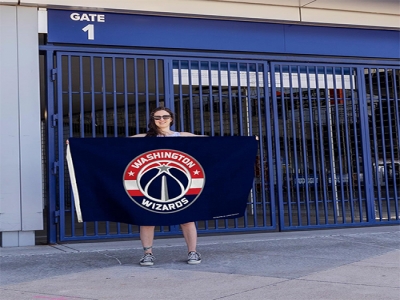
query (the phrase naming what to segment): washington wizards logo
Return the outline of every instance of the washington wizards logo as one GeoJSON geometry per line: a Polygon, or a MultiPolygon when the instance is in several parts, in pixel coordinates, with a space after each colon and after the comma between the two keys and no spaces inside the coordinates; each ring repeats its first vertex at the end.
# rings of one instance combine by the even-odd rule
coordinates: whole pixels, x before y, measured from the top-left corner
{"type": "Polygon", "coordinates": [[[130,197],[135,203],[143,208],[156,213],[173,213],[185,209],[194,203],[203,190],[205,183],[205,176],[203,168],[196,159],[186,153],[174,150],[162,149],[147,152],[140,155],[133,159],[126,168],[124,174],[124,186],[126,191],[130,197]]]}

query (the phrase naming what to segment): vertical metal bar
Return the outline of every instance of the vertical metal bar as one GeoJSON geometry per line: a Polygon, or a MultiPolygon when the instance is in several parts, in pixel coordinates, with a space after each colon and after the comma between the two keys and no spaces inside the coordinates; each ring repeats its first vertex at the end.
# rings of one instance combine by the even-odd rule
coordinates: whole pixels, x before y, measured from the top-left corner
{"type": "MultiPolygon", "coordinates": [[[[328,205],[328,200],[326,179],[325,168],[325,149],[323,141],[324,133],[323,135],[322,127],[321,104],[321,99],[319,83],[319,72],[318,67],[315,68],[316,86],[317,93],[316,97],[317,99],[318,125],[319,132],[320,140],[319,138],[320,154],[320,160],[322,172],[321,177],[322,181],[323,199],[324,210],[325,224],[329,224],[328,205]]],[[[324,82],[326,86],[325,71],[323,75],[324,77],[324,82]]],[[[325,89],[325,99],[327,96],[325,87],[325,89]]],[[[327,117],[324,122],[327,123],[327,117]]]]}
{"type": "MultiPolygon", "coordinates": [[[[178,69],[179,87],[179,99],[180,125],[180,130],[183,131],[184,127],[184,117],[183,104],[183,100],[182,93],[183,95],[182,88],[182,74],[181,61],[178,61],[178,69]]],[[[188,75],[189,77],[189,74],[188,75]]]]}
{"type": "MultiPolygon", "coordinates": [[[[339,103],[337,95],[336,71],[336,67],[332,67],[332,75],[333,85],[334,97],[336,121],[335,127],[336,131],[336,136],[337,140],[336,142],[337,146],[336,148],[338,152],[339,172],[340,183],[341,189],[341,197],[342,219],[342,223],[345,223],[344,195],[343,189],[343,185],[342,181],[343,177],[342,154],[341,146],[340,142],[341,138],[340,131],[340,118],[339,103]]],[[[336,200],[337,216],[339,216],[339,205],[337,181],[337,176],[336,167],[334,164],[335,170],[335,176],[332,175],[332,179],[334,182],[336,196],[336,200]]],[[[341,84],[344,85],[344,82],[341,84]]],[[[343,117],[346,118],[346,116],[343,117]]]]}
{"type": "MultiPolygon", "coordinates": [[[[60,66],[60,69],[58,73],[57,92],[57,102],[58,124],[58,137],[57,141],[59,166],[58,179],[59,190],[58,193],[59,200],[60,218],[60,236],[60,240],[64,239],[66,235],[65,224],[65,211],[66,213],[65,204],[65,189],[64,156],[64,151],[63,130],[64,126],[63,121],[63,87],[62,80],[63,82],[62,73],[62,55],[57,55],[57,66],[60,66]]],[[[71,74],[70,69],[70,56],[66,56],[68,63],[69,74],[71,74]]],[[[71,91],[70,87],[71,85],[71,81],[69,81],[69,99],[71,96],[71,91]]],[[[71,110],[69,114],[72,115],[71,110]]]]}
{"type": "MultiPolygon", "coordinates": [[[[262,122],[261,98],[260,91],[260,82],[259,77],[260,69],[259,71],[260,65],[256,62],[255,68],[257,99],[258,124],[258,132],[259,132],[258,136],[259,140],[260,156],[260,167],[261,183],[260,185],[261,187],[262,220],[263,222],[262,226],[265,227],[266,225],[266,219],[265,214],[266,210],[265,203],[265,182],[264,159],[263,139],[262,122]]],[[[255,204],[255,216],[258,216],[257,207],[255,204]]],[[[267,104],[265,100],[265,92],[264,94],[264,105],[266,106],[267,104]]],[[[265,71],[263,68],[263,75],[265,71]]],[[[265,87],[265,80],[263,83],[265,87]]],[[[256,200],[256,205],[258,202],[256,200]]],[[[257,197],[254,198],[257,200],[257,197]]]]}
{"type": "Polygon", "coordinates": [[[83,89],[84,91],[83,84],[83,57],[81,56],[79,56],[79,90],[80,116],[80,135],[81,137],[85,137],[85,119],[84,100],[84,96],[83,89]]]}
{"type": "MultiPolygon", "coordinates": [[[[384,128],[383,112],[382,101],[383,103],[381,88],[380,74],[380,70],[381,69],[377,68],[377,86],[379,102],[380,118],[380,124],[381,128],[380,133],[382,137],[381,142],[383,158],[383,163],[385,164],[387,160],[386,151],[385,133],[384,128]]],[[[385,189],[386,193],[386,205],[388,216],[389,217],[390,206],[389,205],[389,196],[388,183],[387,172],[383,171],[383,176],[382,180],[384,180],[385,189]]],[[[376,162],[376,166],[379,170],[379,161],[376,162]]],[[[380,188],[379,185],[380,182],[378,182],[378,188],[380,188]]]]}
{"type": "Polygon", "coordinates": [[[247,89],[246,98],[246,117],[247,129],[247,133],[249,136],[253,135],[252,128],[252,115],[253,115],[252,111],[251,94],[250,75],[250,71],[249,64],[246,64],[246,85],[247,89]]]}
{"type": "MultiPolygon", "coordinates": [[[[79,55],[79,92],[80,114],[80,123],[81,137],[85,137],[85,97],[83,81],[83,56],[79,55]]],[[[75,216],[72,212],[71,215],[71,220],[72,220],[71,224],[72,230],[71,229],[72,235],[72,236],[76,236],[75,227],[75,216]]],[[[86,236],[86,229],[87,223],[83,221],[83,227],[82,225],[83,232],[83,236],[86,236]]]]}
{"type": "MultiPolygon", "coordinates": [[[[254,227],[258,226],[257,205],[256,189],[254,181],[253,182],[253,187],[251,191],[252,209],[253,218],[254,222],[254,227]]],[[[252,118],[253,114],[252,107],[252,102],[255,101],[259,102],[259,98],[253,99],[251,88],[251,84],[250,87],[249,92],[249,112],[251,112],[248,117],[249,117],[249,125],[251,129],[251,131],[253,131],[252,126],[253,128],[253,122],[252,118]]],[[[256,105],[257,103],[254,103],[254,114],[257,118],[256,113],[257,112],[256,105]]],[[[262,167],[261,155],[262,149],[260,149],[260,171],[262,167]]],[[[248,84],[250,84],[251,75],[249,71],[248,78],[248,84]]],[[[258,93],[258,86],[256,81],[256,87],[255,85],[256,93],[257,95],[258,93]]],[[[255,67],[256,77],[258,76],[257,67],[255,63],[255,67]]]]}
{"type": "MultiPolygon", "coordinates": [[[[358,80],[359,94],[360,94],[359,99],[364,99],[364,103],[360,101],[360,119],[362,123],[361,130],[362,143],[362,147],[364,167],[364,179],[366,194],[366,206],[369,223],[375,223],[374,196],[373,181],[370,167],[371,168],[372,164],[371,157],[370,136],[369,132],[368,115],[366,102],[365,83],[364,72],[362,67],[357,68],[358,76],[357,75],[358,80]]],[[[374,94],[372,92],[371,96],[374,94]]]]}
{"type": "MultiPolygon", "coordinates": [[[[349,117],[348,108],[345,82],[345,67],[341,69],[341,79],[343,91],[343,110],[345,126],[346,129],[344,133],[345,137],[346,144],[348,148],[351,148],[351,142],[349,138],[350,127],[349,124],[349,120],[348,115],[349,117]]],[[[347,184],[350,192],[348,193],[349,197],[348,201],[350,206],[350,213],[351,223],[354,223],[354,200],[352,190],[353,192],[353,183],[352,179],[353,169],[351,159],[349,151],[347,155],[346,154],[348,180],[347,184]]],[[[352,79],[351,75],[352,73],[350,68],[346,68],[348,70],[349,78],[351,84],[352,79]]],[[[346,217],[344,214],[344,222],[346,222],[346,217]]],[[[355,144],[356,149],[358,144],[355,144]]],[[[355,123],[352,124],[355,126],[355,123]]]]}
{"type": "MultiPolygon", "coordinates": [[[[244,135],[243,126],[243,120],[242,115],[243,117],[242,100],[241,83],[240,74],[241,64],[239,63],[237,63],[237,74],[238,82],[237,80],[238,88],[238,93],[237,97],[238,111],[239,129],[239,135],[242,136],[244,135]]],[[[247,207],[244,216],[244,225],[243,225],[246,229],[247,225],[247,207]]],[[[234,220],[237,221],[237,219],[234,220]]]]}
{"type": "MultiPolygon", "coordinates": [[[[69,136],[72,137],[74,136],[73,129],[74,124],[73,123],[73,101],[72,94],[73,96],[72,81],[72,68],[71,63],[72,59],[70,55],[67,56],[68,68],[68,89],[66,93],[68,94],[68,118],[69,122],[68,124],[69,136]]],[[[62,206],[62,210],[60,210],[60,222],[63,226],[62,228],[63,236],[65,236],[66,219],[65,216],[66,211],[65,206],[65,200],[62,206]]],[[[74,214],[71,214],[71,224],[70,222],[71,230],[71,237],[75,236],[75,218],[74,214]]],[[[61,98],[59,105],[64,106],[63,103],[64,100],[61,98]]],[[[64,119],[63,115],[60,115],[60,120],[64,119]]],[[[78,120],[80,120],[80,114],[78,114],[78,120]]],[[[72,194],[72,198],[71,200],[75,201],[72,194]]],[[[62,121],[62,128],[64,125],[62,121]]],[[[62,91],[62,86],[60,88],[62,91]]],[[[64,91],[61,92],[64,93],[64,91]]]]}
{"type": "MultiPolygon", "coordinates": [[[[138,66],[137,59],[135,56],[134,61],[134,90],[135,108],[135,115],[136,125],[136,129],[135,133],[137,134],[140,132],[139,107],[139,100],[138,81],[138,66]]],[[[147,118],[147,114],[146,117],[144,118],[147,118]]]]}
{"type": "MultiPolygon", "coordinates": [[[[389,86],[388,69],[384,67],[385,81],[386,97],[388,118],[387,118],[389,125],[389,135],[391,138],[389,139],[390,153],[390,159],[393,171],[393,176],[395,176],[396,170],[394,162],[394,149],[393,140],[392,115],[392,111],[390,107],[390,93],[389,86]]],[[[385,172],[386,197],[387,210],[388,220],[389,221],[391,220],[390,203],[389,180],[389,173],[387,169],[388,160],[385,160],[383,165],[385,172]]],[[[395,194],[397,194],[395,182],[393,182],[393,186],[395,194]]],[[[386,155],[386,148],[385,146],[384,151],[386,155]]]]}
{"type": "MultiPolygon", "coordinates": [[[[275,80],[273,81],[274,76],[274,71],[270,70],[269,65],[265,62],[263,75],[264,87],[265,114],[266,122],[266,137],[268,170],[269,186],[269,201],[271,224],[272,228],[276,228],[275,188],[274,170],[273,161],[273,144],[272,133],[278,141],[274,143],[276,147],[275,151],[279,149],[279,126],[278,125],[279,120],[278,116],[276,99],[272,99],[273,107],[274,132],[272,132],[272,128],[271,115],[272,117],[270,102],[269,85],[271,81],[272,95],[276,95],[275,80]]],[[[262,185],[263,189],[262,198],[264,215],[265,219],[267,210],[266,206],[265,179],[262,185]]],[[[280,152],[276,154],[275,164],[277,167],[280,163],[280,152]]],[[[281,195],[282,193],[281,182],[278,189],[281,195]]],[[[264,144],[261,138],[260,143],[261,148],[264,144]]]]}
{"type": "MultiPolygon", "coordinates": [[[[333,136],[332,127],[331,109],[330,102],[329,91],[328,87],[329,85],[327,77],[327,67],[324,67],[325,90],[325,95],[326,95],[325,99],[326,107],[327,122],[328,134],[329,138],[328,141],[329,149],[330,171],[331,177],[335,179],[336,175],[334,163],[335,159],[334,150],[333,136]]],[[[334,225],[337,223],[337,210],[336,206],[337,196],[335,182],[335,180],[331,180],[332,194],[334,198],[332,201],[334,225]]]]}
{"type": "MultiPolygon", "coordinates": [[[[400,115],[399,100],[397,92],[397,81],[396,70],[398,69],[392,68],[392,75],[393,87],[392,85],[393,92],[394,110],[394,114],[395,118],[397,115],[397,140],[398,144],[397,145],[399,153],[400,151],[400,115]]],[[[395,207],[396,220],[399,220],[400,216],[399,213],[399,209],[398,200],[400,196],[400,188],[396,184],[397,179],[400,179],[396,177],[396,172],[394,168],[393,170],[393,181],[395,189],[394,199],[395,207]]],[[[400,173],[399,172],[399,176],[400,178],[400,173]]]]}
{"type": "MultiPolygon", "coordinates": [[[[234,135],[233,122],[232,102],[231,93],[231,77],[230,62],[227,62],[227,75],[228,93],[228,99],[229,107],[228,111],[230,123],[230,134],[228,134],[232,136],[234,135]]],[[[225,227],[228,228],[229,228],[228,220],[226,218],[225,220],[225,227]]],[[[220,85],[221,87],[221,82],[220,85]]]]}
{"type": "Polygon", "coordinates": [[[105,59],[106,58],[102,57],[102,97],[103,103],[102,104],[103,111],[103,125],[104,137],[107,137],[107,108],[106,97],[107,91],[106,86],[105,63],[105,59]]]}
{"type": "MultiPolygon", "coordinates": [[[[299,99],[300,106],[299,109],[299,120],[301,128],[302,149],[303,155],[304,174],[305,178],[305,191],[306,197],[305,201],[306,209],[307,221],[306,219],[307,225],[310,225],[310,210],[309,203],[310,199],[309,190],[309,178],[308,169],[307,144],[306,146],[307,140],[305,134],[305,123],[303,102],[302,89],[301,78],[302,74],[301,73],[300,66],[297,66],[298,83],[299,99]]],[[[301,217],[301,204],[299,199],[298,205],[299,209],[300,217],[301,217]]],[[[316,189],[315,169],[314,172],[314,189],[316,189]]]]}
{"type": "Polygon", "coordinates": [[[353,79],[357,74],[357,70],[352,67],[350,70],[350,75],[351,77],[350,82],[351,98],[352,114],[353,128],[354,140],[356,156],[356,167],[357,185],[357,189],[359,205],[359,221],[361,222],[363,221],[362,206],[362,196],[363,198],[361,187],[361,179],[364,180],[364,176],[362,179],[361,177],[360,168],[360,159],[359,146],[357,126],[360,124],[357,112],[357,106],[358,104],[358,112],[360,105],[360,94],[357,100],[357,104],[356,103],[356,98],[354,94],[355,87],[353,84],[353,79]]]}
{"type": "Polygon", "coordinates": [[[127,80],[127,60],[124,56],[123,61],[123,74],[124,94],[124,107],[125,131],[125,137],[129,136],[129,127],[128,120],[129,116],[128,112],[129,108],[128,103],[128,99],[127,80]]]}
{"type": "MultiPolygon", "coordinates": [[[[292,196],[291,181],[293,180],[291,172],[291,167],[289,159],[288,146],[288,138],[287,119],[286,104],[284,84],[283,73],[283,67],[281,63],[279,66],[280,85],[281,99],[282,103],[283,135],[283,143],[286,168],[286,172],[285,176],[287,197],[288,215],[288,225],[290,228],[293,224],[292,211],[291,203],[292,205],[292,196]]],[[[282,203],[281,216],[281,223],[283,229],[284,223],[284,203],[283,196],[279,195],[280,199],[282,203]]],[[[277,171],[278,181],[282,177],[283,179],[283,174],[279,175],[281,171],[281,168],[278,168],[280,162],[277,162],[277,171]]],[[[280,148],[277,148],[277,157],[280,157],[280,148]]],[[[277,135],[280,139],[280,135],[278,130],[277,135]]],[[[282,186],[279,186],[279,190],[283,188],[283,183],[282,186]]],[[[276,93],[272,95],[276,98],[276,93]]],[[[279,127],[279,121],[277,121],[278,125],[279,127]]],[[[275,76],[273,78],[275,81],[275,76]]],[[[287,66],[288,68],[291,66],[287,66]]],[[[280,144],[280,140],[278,141],[280,144]]],[[[289,71],[288,74],[289,77],[289,71]]]]}
{"type": "Polygon", "coordinates": [[[198,63],[199,65],[198,75],[199,81],[199,96],[200,114],[200,134],[203,135],[205,134],[204,129],[204,113],[203,96],[202,77],[202,63],[199,59],[198,63]]]}
{"type": "MultiPolygon", "coordinates": [[[[273,113],[272,117],[274,122],[275,148],[275,167],[273,164],[273,155],[271,146],[268,147],[268,171],[271,205],[271,219],[273,226],[275,223],[275,211],[276,195],[278,196],[279,222],[279,227],[280,231],[284,227],[285,223],[283,196],[283,181],[280,144],[280,132],[279,119],[277,94],[276,85],[276,72],[275,74],[276,64],[271,63],[268,73],[264,75],[264,88],[265,90],[269,90],[268,81],[265,79],[270,73],[271,89],[272,96],[265,99],[272,99],[272,109],[273,113]],[[275,185],[277,189],[276,193],[274,189],[275,185]]],[[[271,128],[271,120],[267,117],[266,137],[270,145],[272,145],[272,133],[268,136],[268,129],[271,128]]],[[[282,124],[285,124],[284,105],[283,100],[284,94],[281,93],[282,111],[282,124]]],[[[281,92],[282,92],[282,67],[281,65],[279,74],[280,78],[281,92]]],[[[267,116],[272,115],[269,111],[270,105],[266,105],[267,109],[267,116]]],[[[286,128],[284,127],[284,133],[286,128]]]]}
{"type": "Polygon", "coordinates": [[[213,93],[212,74],[212,65],[210,60],[208,63],[208,71],[209,89],[209,103],[211,130],[210,134],[213,136],[215,135],[214,122],[214,112],[213,108],[214,104],[213,97],[213,93]]]}
{"type": "Polygon", "coordinates": [[[92,137],[96,137],[96,119],[95,100],[95,96],[94,77],[94,58],[92,54],[90,57],[90,72],[91,92],[90,90],[91,98],[91,113],[92,133],[92,137]]]}
{"type": "Polygon", "coordinates": [[[229,111],[230,129],[230,135],[233,136],[234,134],[234,130],[233,123],[234,125],[233,118],[232,99],[232,95],[231,76],[231,69],[230,62],[227,63],[228,83],[228,95],[229,111]]]}
{"type": "MultiPolygon", "coordinates": [[[[379,160],[378,153],[377,149],[379,148],[377,144],[377,122],[375,116],[375,102],[373,90],[373,82],[371,72],[372,74],[371,68],[368,68],[368,74],[369,88],[371,107],[372,124],[371,128],[373,132],[373,145],[374,143],[373,152],[374,155],[373,160],[376,162],[380,161],[379,160]]],[[[368,164],[369,168],[373,168],[371,172],[374,172],[375,176],[378,198],[378,210],[380,221],[382,218],[382,201],[380,185],[379,180],[379,175],[377,166],[373,167],[372,163],[368,164]]],[[[375,199],[374,200],[373,206],[375,206],[375,199]]],[[[373,181],[373,177],[372,180],[372,184],[374,184],[373,181]]],[[[364,170],[364,174],[366,173],[364,170]]],[[[366,166],[363,167],[366,168],[366,166]]],[[[375,207],[374,210],[375,212],[375,207]]],[[[375,194],[374,197],[375,198],[375,194]]]]}
{"type": "Polygon", "coordinates": [[[218,71],[217,69],[218,75],[218,92],[219,110],[220,129],[220,136],[224,136],[224,128],[223,119],[224,121],[223,114],[223,110],[222,93],[221,68],[221,62],[218,62],[218,71]]]}
{"type": "MultiPolygon", "coordinates": [[[[79,55],[79,86],[80,118],[80,135],[82,138],[85,137],[85,116],[84,95],[83,74],[83,57],[79,55]]],[[[76,236],[75,227],[75,215],[71,213],[72,227],[72,236],[76,236]]],[[[87,224],[88,223],[84,222],[82,227],[83,231],[83,236],[87,236],[87,224]]],[[[70,113],[71,113],[72,116],[72,110],[70,113]]]]}
{"type": "Polygon", "coordinates": [[[114,122],[114,137],[117,137],[118,135],[118,122],[117,115],[118,117],[117,106],[117,96],[116,77],[116,64],[115,57],[113,57],[112,60],[112,78],[113,84],[112,82],[113,88],[113,110],[114,114],[113,118],[114,122]]]}
{"type": "MultiPolygon", "coordinates": [[[[52,118],[56,114],[55,107],[59,100],[60,95],[59,86],[62,79],[61,74],[61,60],[58,54],[57,57],[57,68],[58,72],[57,77],[57,81],[53,82],[51,76],[51,71],[54,67],[54,51],[46,51],[46,82],[45,80],[46,88],[46,112],[45,116],[46,120],[46,126],[48,142],[46,153],[48,159],[47,164],[48,184],[47,188],[48,190],[48,201],[47,205],[48,209],[47,214],[47,222],[46,226],[47,230],[47,244],[53,244],[57,243],[57,229],[55,213],[57,208],[57,202],[56,204],[57,194],[56,187],[57,179],[56,174],[53,173],[53,164],[56,160],[56,147],[55,134],[57,129],[53,127],[53,122],[52,118]],[[55,86],[58,86],[56,99],[55,103],[55,86]]],[[[58,120],[58,126],[63,126],[60,123],[58,120]]]]}
{"type": "MultiPolygon", "coordinates": [[[[149,91],[148,74],[148,60],[146,57],[144,60],[143,58],[144,65],[144,69],[145,87],[145,92],[144,90],[145,96],[145,102],[146,112],[146,116],[147,118],[150,114],[149,103],[149,91]]],[[[147,121],[146,123],[148,123],[147,121]]]]}
{"type": "Polygon", "coordinates": [[[293,148],[294,157],[295,173],[295,179],[296,183],[295,185],[296,195],[297,217],[297,225],[301,227],[301,215],[300,198],[299,173],[298,175],[299,167],[298,160],[297,153],[298,155],[297,146],[297,140],[295,123],[295,116],[294,107],[295,109],[293,92],[292,67],[293,66],[289,65],[289,83],[291,110],[291,117],[293,148]]]}
{"type": "Polygon", "coordinates": [[[400,102],[399,96],[397,91],[399,87],[397,86],[398,82],[400,85],[400,80],[398,79],[397,78],[396,71],[399,71],[400,74],[400,69],[398,69],[392,68],[393,87],[392,87],[394,92],[395,112],[395,116],[398,116],[397,121],[397,126],[398,134],[399,138],[397,140],[398,144],[397,145],[400,152],[400,102]]]}
{"type": "MultiPolygon", "coordinates": [[[[248,136],[249,136],[253,135],[252,130],[252,100],[251,91],[250,70],[250,65],[248,62],[246,65],[246,79],[247,87],[246,96],[247,94],[246,103],[246,118],[247,130],[248,136]]],[[[251,210],[253,217],[253,221],[255,225],[256,223],[257,217],[255,213],[255,207],[254,203],[255,195],[254,193],[255,189],[254,180],[253,183],[252,188],[250,194],[250,200],[251,210]]]]}
{"type": "Polygon", "coordinates": [[[242,115],[243,117],[242,99],[242,95],[241,78],[241,63],[237,63],[237,75],[238,93],[237,98],[238,108],[238,112],[239,130],[239,135],[242,136],[244,135],[243,126],[243,120],[242,115]]]}
{"type": "Polygon", "coordinates": [[[194,131],[194,125],[193,106],[193,97],[192,78],[192,62],[190,59],[188,62],[188,66],[189,92],[189,109],[190,127],[189,131],[193,133],[194,131]]]}
{"type": "Polygon", "coordinates": [[[155,79],[154,77],[155,83],[155,89],[156,103],[156,107],[159,107],[159,80],[158,63],[158,59],[155,59],[155,79]]]}
{"type": "MultiPolygon", "coordinates": [[[[312,168],[314,171],[314,186],[315,184],[314,191],[315,214],[316,218],[315,217],[316,224],[319,224],[319,218],[318,195],[317,188],[320,188],[319,177],[318,179],[316,171],[317,167],[315,156],[315,144],[314,140],[315,138],[314,133],[314,129],[313,102],[312,95],[310,87],[310,73],[309,66],[306,66],[307,91],[308,102],[309,106],[309,121],[311,140],[311,144],[312,150],[311,154],[312,158],[312,168]]],[[[309,215],[310,211],[310,208],[308,206],[308,213],[309,215]]],[[[319,80],[317,79],[319,78],[315,77],[315,81],[319,80]]],[[[317,94],[319,92],[317,88],[316,90],[317,94]]],[[[308,215],[308,220],[309,219],[312,218],[308,215]]]]}
{"type": "MultiPolygon", "coordinates": [[[[105,59],[106,58],[102,57],[102,73],[103,93],[103,121],[104,137],[107,137],[108,135],[108,126],[107,121],[108,123],[107,116],[107,101],[106,97],[107,95],[106,80],[105,63],[105,59]]],[[[106,222],[106,229],[109,229],[108,228],[108,222],[106,222]]],[[[108,230],[106,230],[106,235],[108,235],[109,234],[108,230]]]]}
{"type": "MultiPolygon", "coordinates": [[[[173,61],[170,59],[164,59],[164,79],[165,99],[165,107],[169,107],[172,111],[175,111],[174,98],[174,86],[173,61]]],[[[171,130],[175,130],[175,122],[174,124],[171,130]]]]}
{"type": "MultiPolygon", "coordinates": [[[[394,154],[395,148],[393,142],[394,132],[393,134],[394,128],[392,128],[392,121],[391,104],[389,84],[388,69],[386,68],[384,69],[385,75],[385,82],[386,96],[388,111],[389,134],[391,138],[389,139],[390,147],[390,162],[392,169],[393,179],[392,177],[393,182],[394,200],[396,210],[397,212],[397,188],[395,178],[396,180],[396,174],[395,158],[394,154]]],[[[387,194],[388,217],[388,221],[392,220],[391,219],[391,210],[390,203],[391,199],[390,194],[387,194]]],[[[384,169],[387,176],[387,183],[389,182],[389,171],[387,167],[387,161],[384,161],[384,169]]],[[[387,190],[389,188],[387,184],[387,190]]],[[[393,103],[395,100],[393,98],[393,103]]]]}

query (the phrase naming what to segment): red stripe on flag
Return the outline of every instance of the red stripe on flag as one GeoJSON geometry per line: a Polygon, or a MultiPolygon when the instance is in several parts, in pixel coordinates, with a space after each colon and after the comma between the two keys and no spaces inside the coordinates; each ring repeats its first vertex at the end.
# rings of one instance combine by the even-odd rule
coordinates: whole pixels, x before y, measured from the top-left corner
{"type": "Polygon", "coordinates": [[[128,192],[130,196],[144,196],[142,192],[139,190],[129,190],[128,192]]]}
{"type": "Polygon", "coordinates": [[[191,190],[190,188],[186,194],[187,195],[195,195],[200,193],[201,189],[202,188],[191,188],[191,190]]]}

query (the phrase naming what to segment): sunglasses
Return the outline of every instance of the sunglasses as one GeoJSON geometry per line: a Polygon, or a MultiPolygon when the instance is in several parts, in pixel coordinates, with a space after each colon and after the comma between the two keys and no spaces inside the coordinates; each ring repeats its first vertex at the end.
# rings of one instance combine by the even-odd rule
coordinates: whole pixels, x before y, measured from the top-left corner
{"type": "Polygon", "coordinates": [[[171,118],[171,116],[169,115],[164,115],[160,116],[153,116],[153,119],[156,120],[160,120],[162,119],[167,120],[171,118]]]}

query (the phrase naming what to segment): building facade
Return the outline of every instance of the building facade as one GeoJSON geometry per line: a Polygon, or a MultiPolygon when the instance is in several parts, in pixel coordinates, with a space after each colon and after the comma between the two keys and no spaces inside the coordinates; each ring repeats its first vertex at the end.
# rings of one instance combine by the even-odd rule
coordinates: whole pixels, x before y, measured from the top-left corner
{"type": "MultiPolygon", "coordinates": [[[[64,155],[67,137],[122,137],[145,131],[149,111],[160,103],[172,108],[179,114],[176,129],[217,136],[259,134],[261,146],[255,171],[255,182],[249,200],[246,217],[242,219],[198,223],[199,232],[217,232],[268,230],[286,230],[399,223],[400,193],[400,63],[400,9],[398,1],[294,1],[194,1],[190,0],[158,1],[93,1],[84,5],[77,1],[0,1],[0,227],[2,246],[35,245],[35,233],[45,230],[49,243],[60,241],[138,236],[137,227],[124,224],[76,224],[64,155]]],[[[159,235],[174,235],[179,229],[174,226],[157,230],[159,235]]]]}

